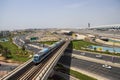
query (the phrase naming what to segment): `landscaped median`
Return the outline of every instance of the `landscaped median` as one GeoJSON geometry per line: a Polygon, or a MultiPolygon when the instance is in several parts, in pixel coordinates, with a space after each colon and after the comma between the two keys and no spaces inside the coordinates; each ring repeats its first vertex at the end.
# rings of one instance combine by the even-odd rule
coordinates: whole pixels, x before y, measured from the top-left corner
{"type": "Polygon", "coordinates": [[[42,41],[39,43],[44,44],[51,45],[56,42],[58,41],[42,41]]]}
{"type": "Polygon", "coordinates": [[[81,40],[74,40],[76,41],[71,41],[72,45],[71,43],[72,48],[76,50],[80,50],[84,51],[93,52],[101,54],[106,54],[111,55],[120,56],[120,53],[114,53],[107,51],[109,50],[104,51],[100,50],[100,47],[99,49],[95,49],[93,50],[88,47],[95,45],[96,46],[100,46],[100,45],[92,43],[87,41],[81,40]]]}
{"type": "Polygon", "coordinates": [[[29,58],[30,53],[28,51],[21,49],[23,48],[18,48],[15,44],[14,45],[11,38],[9,38],[9,41],[5,42],[0,42],[1,47],[0,50],[1,50],[0,53],[8,60],[16,61],[23,62],[27,61],[29,58]]]}
{"type": "Polygon", "coordinates": [[[55,68],[56,71],[60,71],[61,72],[72,76],[75,77],[80,80],[98,80],[94,78],[81,73],[70,69],[63,66],[64,65],[58,64],[57,64],[55,68]]]}
{"type": "Polygon", "coordinates": [[[89,46],[94,45],[98,45],[87,41],[81,40],[75,40],[73,41],[72,42],[72,47],[77,50],[85,49],[86,48],[89,46]]]}

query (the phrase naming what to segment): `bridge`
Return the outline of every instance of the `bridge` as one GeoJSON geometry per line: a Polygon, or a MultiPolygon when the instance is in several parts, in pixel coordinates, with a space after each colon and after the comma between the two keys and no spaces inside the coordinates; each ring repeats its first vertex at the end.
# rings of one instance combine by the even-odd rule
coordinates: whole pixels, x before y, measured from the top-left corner
{"type": "Polygon", "coordinates": [[[0,79],[3,80],[47,80],[47,79],[53,70],[54,67],[58,61],[65,50],[68,46],[70,42],[70,40],[67,40],[64,44],[55,50],[51,52],[51,54],[40,63],[41,64],[35,65],[32,61],[32,59],[29,60],[16,68],[12,71],[10,72],[2,78],[0,79]]]}

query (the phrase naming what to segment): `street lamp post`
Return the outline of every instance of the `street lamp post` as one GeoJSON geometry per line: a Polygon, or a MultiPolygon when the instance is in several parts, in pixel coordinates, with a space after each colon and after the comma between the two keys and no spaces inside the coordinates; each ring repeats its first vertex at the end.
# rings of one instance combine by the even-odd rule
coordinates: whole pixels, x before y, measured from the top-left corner
{"type": "Polygon", "coordinates": [[[114,62],[114,56],[112,56],[112,62],[114,62]]]}
{"type": "MultiPolygon", "coordinates": [[[[115,51],[114,45],[115,47],[115,41],[113,41],[113,54],[117,53],[115,51]]],[[[114,37],[113,38],[115,37],[115,28],[113,26],[113,33],[114,37]]],[[[114,56],[112,56],[112,62],[114,62],[114,56]]]]}

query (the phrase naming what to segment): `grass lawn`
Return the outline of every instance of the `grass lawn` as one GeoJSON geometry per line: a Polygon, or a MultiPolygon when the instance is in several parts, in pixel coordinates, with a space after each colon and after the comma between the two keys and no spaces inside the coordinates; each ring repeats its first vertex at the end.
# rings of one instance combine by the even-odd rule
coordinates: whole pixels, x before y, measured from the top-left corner
{"type": "Polygon", "coordinates": [[[18,48],[15,44],[12,43],[12,39],[8,39],[10,40],[6,42],[0,42],[0,44],[4,47],[8,48],[10,50],[11,54],[12,57],[10,58],[16,61],[20,61],[21,62],[27,61],[29,58],[28,59],[29,54],[28,56],[28,51],[23,51],[23,50],[18,48]]]}
{"type": "Polygon", "coordinates": [[[78,50],[82,50],[90,52],[94,52],[104,54],[113,55],[120,56],[119,52],[118,54],[116,54],[108,52],[104,52],[100,51],[87,49],[88,46],[93,45],[98,45],[90,42],[89,42],[81,40],[74,40],[76,41],[72,41],[70,45],[71,46],[72,44],[72,48],[78,50]],[[84,49],[83,50],[83,48],[84,48],[84,49]]]}
{"type": "Polygon", "coordinates": [[[80,50],[82,48],[86,48],[91,45],[95,45],[97,44],[93,44],[93,43],[81,40],[74,40],[76,41],[72,41],[73,48],[77,50],[80,50]]]}
{"type": "Polygon", "coordinates": [[[71,75],[81,80],[98,80],[96,79],[86,75],[73,70],[70,70],[70,75],[71,75]]]}

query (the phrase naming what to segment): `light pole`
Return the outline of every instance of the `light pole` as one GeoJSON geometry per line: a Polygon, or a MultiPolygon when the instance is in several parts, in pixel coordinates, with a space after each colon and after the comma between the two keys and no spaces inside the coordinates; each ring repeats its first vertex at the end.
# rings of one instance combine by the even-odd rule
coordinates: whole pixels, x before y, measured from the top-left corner
{"type": "MultiPolygon", "coordinates": [[[[115,41],[113,39],[113,54],[115,54],[115,50],[114,45],[115,47],[115,41]]],[[[115,37],[115,28],[113,26],[113,33],[114,37],[113,38],[115,37]]],[[[112,56],[112,62],[114,62],[114,56],[112,56]]]]}
{"type": "MultiPolygon", "coordinates": [[[[115,47],[115,41],[113,39],[113,51],[115,55],[115,50],[114,45],[115,47]]],[[[115,30],[113,30],[114,37],[113,38],[115,37],[115,30]]],[[[113,29],[114,29],[114,28],[113,27],[113,29]]]]}

